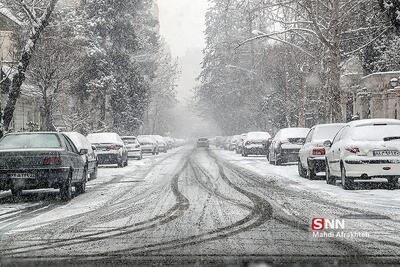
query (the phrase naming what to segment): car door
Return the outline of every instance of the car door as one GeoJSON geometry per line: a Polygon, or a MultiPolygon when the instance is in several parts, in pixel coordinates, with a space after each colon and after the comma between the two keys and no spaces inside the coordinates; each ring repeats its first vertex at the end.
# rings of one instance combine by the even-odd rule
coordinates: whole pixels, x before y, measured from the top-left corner
{"type": "Polygon", "coordinates": [[[68,151],[68,156],[70,159],[72,164],[73,172],[73,178],[71,178],[75,181],[79,181],[82,179],[84,167],[85,167],[85,163],[82,158],[77,149],[73,143],[67,136],[63,135],[62,135],[68,151]]]}
{"type": "Polygon", "coordinates": [[[304,145],[302,147],[299,152],[299,156],[301,163],[303,167],[307,167],[307,162],[312,153],[312,139],[315,128],[314,128],[310,130],[306,137],[304,145]]]}
{"type": "Polygon", "coordinates": [[[328,159],[329,161],[329,165],[331,173],[337,176],[340,174],[340,160],[342,145],[342,138],[345,133],[346,129],[348,129],[348,125],[347,127],[342,128],[337,134],[333,140],[332,145],[328,153],[329,155],[328,159]]]}

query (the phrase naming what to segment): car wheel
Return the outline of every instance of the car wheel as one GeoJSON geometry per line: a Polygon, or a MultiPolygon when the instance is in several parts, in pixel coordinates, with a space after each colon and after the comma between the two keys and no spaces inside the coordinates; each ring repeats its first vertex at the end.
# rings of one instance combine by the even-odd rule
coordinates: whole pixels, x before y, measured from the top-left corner
{"type": "Polygon", "coordinates": [[[17,198],[21,197],[22,195],[22,191],[24,191],[20,188],[12,188],[11,191],[12,195],[17,198]]]}
{"type": "MultiPolygon", "coordinates": [[[[307,170],[307,178],[310,180],[314,180],[316,178],[316,174],[314,169],[310,167],[308,167],[307,170]]],[[[310,166],[310,165],[308,162],[308,166],[310,166]]]]}
{"type": "Polygon", "coordinates": [[[301,177],[305,178],[306,176],[306,170],[302,165],[300,159],[298,161],[298,172],[301,177]]]}
{"type": "Polygon", "coordinates": [[[399,179],[397,178],[389,178],[388,181],[388,185],[389,189],[397,189],[399,185],[399,179]]]}
{"type": "Polygon", "coordinates": [[[98,166],[96,166],[93,171],[90,175],[90,180],[93,180],[97,178],[98,166]]]}
{"type": "Polygon", "coordinates": [[[343,165],[341,165],[341,175],[342,185],[343,189],[348,190],[354,190],[354,180],[346,176],[346,171],[343,165]]]}
{"type": "Polygon", "coordinates": [[[85,168],[83,172],[82,182],[78,183],[75,185],[75,189],[77,194],[82,194],[86,192],[87,175],[87,169],[85,168]]]}
{"type": "Polygon", "coordinates": [[[60,190],[60,196],[62,201],[70,201],[72,198],[72,174],[70,174],[65,182],[61,185],[60,190]]]}
{"type": "Polygon", "coordinates": [[[124,164],[125,167],[128,166],[129,162],[128,164],[129,161],[128,158],[127,158],[124,164]]]}
{"type": "Polygon", "coordinates": [[[326,163],[326,183],[331,185],[335,185],[336,183],[336,178],[331,175],[330,172],[329,166],[327,162],[326,163]]]}

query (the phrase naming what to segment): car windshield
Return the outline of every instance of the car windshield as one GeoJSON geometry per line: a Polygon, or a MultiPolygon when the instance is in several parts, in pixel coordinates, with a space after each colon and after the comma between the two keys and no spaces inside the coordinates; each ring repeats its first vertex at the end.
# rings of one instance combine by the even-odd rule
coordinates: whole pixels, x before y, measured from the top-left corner
{"type": "Polygon", "coordinates": [[[384,139],[389,138],[398,138],[395,140],[400,140],[400,124],[398,125],[370,125],[366,126],[354,127],[351,131],[351,138],[356,141],[384,141],[384,139]]]}
{"type": "Polygon", "coordinates": [[[313,139],[316,140],[321,140],[323,141],[330,140],[332,141],[335,136],[340,129],[344,127],[344,124],[340,124],[342,125],[332,125],[322,126],[316,127],[313,135],[313,139]]]}
{"type": "Polygon", "coordinates": [[[128,145],[131,144],[137,144],[137,142],[138,142],[136,138],[122,138],[123,142],[128,145]]]}
{"type": "Polygon", "coordinates": [[[0,150],[9,149],[24,149],[47,148],[61,148],[61,144],[59,139],[56,134],[19,134],[15,135],[9,135],[4,137],[0,142],[0,150]]]}

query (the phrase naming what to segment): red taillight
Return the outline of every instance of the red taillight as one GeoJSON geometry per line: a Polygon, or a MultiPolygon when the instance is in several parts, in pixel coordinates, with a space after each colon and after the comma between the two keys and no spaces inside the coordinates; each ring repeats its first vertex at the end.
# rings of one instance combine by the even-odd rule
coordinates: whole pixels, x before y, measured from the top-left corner
{"type": "Polygon", "coordinates": [[[325,152],[325,148],[314,148],[312,152],[312,154],[317,156],[321,156],[325,155],[326,151],[325,152]]]}
{"type": "Polygon", "coordinates": [[[121,145],[113,144],[111,146],[110,144],[107,148],[107,150],[118,150],[123,147],[121,145]]]}
{"type": "Polygon", "coordinates": [[[53,156],[55,157],[45,157],[43,161],[43,165],[59,165],[63,162],[62,161],[61,157],[57,156],[53,156]]]}
{"type": "Polygon", "coordinates": [[[356,147],[349,147],[345,148],[345,150],[351,153],[356,154],[360,152],[360,149],[356,147]]]}

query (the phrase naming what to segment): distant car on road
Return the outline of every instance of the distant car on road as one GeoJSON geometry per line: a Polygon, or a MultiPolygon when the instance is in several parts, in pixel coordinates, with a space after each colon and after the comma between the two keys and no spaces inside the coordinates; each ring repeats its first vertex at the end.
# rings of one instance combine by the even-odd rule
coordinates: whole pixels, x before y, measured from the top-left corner
{"type": "Polygon", "coordinates": [[[61,199],[67,201],[72,198],[72,187],[74,186],[77,193],[83,193],[86,191],[87,171],[86,163],[82,156],[88,153],[87,149],[82,149],[78,150],[70,138],[65,134],[53,132],[35,132],[33,133],[14,133],[5,135],[0,141],[0,190],[11,190],[12,194],[16,196],[21,195],[23,190],[50,188],[60,189],[60,193],[61,199]]]}
{"type": "Polygon", "coordinates": [[[209,148],[209,142],[208,138],[199,138],[197,141],[197,147],[200,147],[198,148],[202,147],[209,148]]]}
{"type": "Polygon", "coordinates": [[[271,135],[269,133],[265,132],[249,132],[246,136],[245,140],[243,141],[242,154],[243,157],[246,157],[250,155],[267,155],[266,143],[271,139],[271,135]]]}
{"type": "Polygon", "coordinates": [[[272,140],[269,150],[269,162],[275,165],[280,165],[283,163],[298,162],[298,154],[300,149],[303,145],[305,141],[307,135],[310,129],[308,128],[285,128],[278,131],[278,132],[272,140]]]}
{"type": "Polygon", "coordinates": [[[125,145],[120,136],[116,133],[94,133],[87,136],[87,137],[91,144],[95,146],[99,164],[101,165],[110,164],[117,164],[118,167],[124,167],[128,165],[128,151],[125,145]]]}
{"type": "Polygon", "coordinates": [[[91,144],[85,136],[79,133],[75,132],[65,132],[64,134],[68,136],[74,144],[79,152],[82,149],[87,149],[88,151],[87,155],[82,155],[82,157],[86,163],[88,174],[90,178],[90,180],[96,179],[97,178],[98,166],[98,159],[96,154],[95,151],[96,148],[91,144]]]}
{"type": "Polygon", "coordinates": [[[142,150],[141,146],[139,142],[135,136],[123,136],[121,138],[125,144],[128,151],[128,157],[137,158],[135,159],[141,160],[143,157],[142,150]]]}
{"type": "Polygon", "coordinates": [[[339,130],[346,125],[343,123],[335,123],[333,124],[323,124],[317,125],[311,128],[305,140],[305,143],[302,147],[299,152],[298,165],[298,172],[301,177],[306,177],[310,179],[315,179],[317,173],[321,172],[325,172],[325,155],[328,148],[324,147],[324,141],[328,140],[332,141],[335,136],[339,130]]]}
{"type": "Polygon", "coordinates": [[[343,188],[350,190],[354,189],[354,179],[371,181],[375,178],[386,178],[391,188],[397,188],[400,175],[400,120],[390,119],[370,119],[350,122],[339,131],[332,142],[328,139],[324,144],[330,148],[326,155],[326,180],[328,184],[334,184],[337,176],[341,178],[343,188]]]}
{"type": "Polygon", "coordinates": [[[153,155],[159,154],[158,145],[157,141],[156,140],[153,136],[149,135],[141,135],[137,137],[138,140],[141,145],[142,151],[142,153],[149,153],[153,155]]]}

